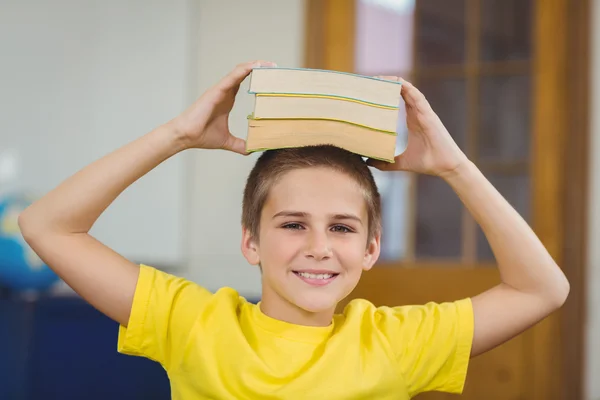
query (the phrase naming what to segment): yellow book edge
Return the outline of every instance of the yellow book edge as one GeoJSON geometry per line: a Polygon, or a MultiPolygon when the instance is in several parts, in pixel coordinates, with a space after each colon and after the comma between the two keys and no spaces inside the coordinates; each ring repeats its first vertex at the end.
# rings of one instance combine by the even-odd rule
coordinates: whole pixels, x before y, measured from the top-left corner
{"type": "MultiPolygon", "coordinates": [[[[270,148],[262,148],[248,149],[247,142],[246,143],[246,152],[249,153],[261,152],[271,150],[290,148],[296,148],[299,146],[281,146],[270,148]]],[[[383,161],[390,163],[396,163],[394,158],[387,159],[389,158],[383,158],[371,156],[367,156],[363,154],[358,154],[362,157],[383,161]]],[[[254,119],[251,113],[248,117],[248,120],[254,119]]],[[[343,121],[338,121],[354,125],[359,125],[355,124],[349,122],[343,121]]],[[[388,134],[393,134],[386,131],[381,131],[382,132],[388,134]]],[[[370,129],[375,131],[379,131],[381,130],[374,129],[370,129]]],[[[393,136],[398,136],[394,131],[393,136]]],[[[332,121],[337,121],[336,119],[332,121]]],[[[310,146],[307,145],[303,147],[310,146]]]]}
{"type": "Polygon", "coordinates": [[[370,130],[384,133],[392,135],[397,137],[397,131],[392,131],[380,129],[365,125],[340,119],[328,118],[311,118],[307,117],[305,118],[301,117],[291,118],[256,118],[253,113],[247,116],[248,120],[304,120],[318,120],[339,122],[361,127],[370,130]]]}
{"type": "MultiPolygon", "coordinates": [[[[297,148],[301,146],[280,146],[279,147],[271,148],[259,148],[248,150],[247,146],[246,148],[246,152],[248,153],[252,153],[273,150],[282,149],[293,148],[297,148]]],[[[363,154],[357,154],[364,158],[378,160],[394,164],[395,162],[394,158],[390,159],[375,157],[371,156],[367,156],[363,154]]],[[[312,145],[304,145],[306,146],[302,146],[303,147],[308,147],[312,145]]]]}
{"type": "Polygon", "coordinates": [[[283,93],[255,93],[256,97],[297,97],[314,98],[318,98],[331,99],[339,101],[344,101],[356,103],[372,107],[393,110],[398,110],[400,106],[391,106],[369,102],[357,99],[346,97],[328,95],[314,94],[305,94],[283,93]]]}

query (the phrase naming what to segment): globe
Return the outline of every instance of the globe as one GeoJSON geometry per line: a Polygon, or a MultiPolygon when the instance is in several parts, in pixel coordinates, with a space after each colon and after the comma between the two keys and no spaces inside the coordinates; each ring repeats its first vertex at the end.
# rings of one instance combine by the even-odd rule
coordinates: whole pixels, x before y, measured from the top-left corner
{"type": "Polygon", "coordinates": [[[31,200],[23,195],[12,195],[0,199],[0,285],[16,291],[45,291],[58,282],[59,278],[33,251],[25,241],[18,226],[18,215],[31,204],[31,200]]]}

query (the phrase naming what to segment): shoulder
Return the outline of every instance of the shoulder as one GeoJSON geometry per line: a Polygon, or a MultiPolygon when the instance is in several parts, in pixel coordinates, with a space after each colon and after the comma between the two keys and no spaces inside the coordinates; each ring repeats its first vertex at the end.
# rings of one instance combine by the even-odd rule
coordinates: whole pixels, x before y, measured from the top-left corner
{"type": "Polygon", "coordinates": [[[205,334],[221,328],[226,322],[235,320],[240,306],[245,301],[234,289],[226,287],[213,292],[190,280],[146,265],[141,265],[128,325],[119,327],[118,351],[122,353],[147,357],[156,361],[169,368],[177,364],[183,357],[188,344],[197,334],[205,334]]]}
{"type": "Polygon", "coordinates": [[[382,316],[391,314],[409,317],[414,317],[425,314],[441,312],[454,312],[463,311],[472,307],[470,297],[451,302],[441,302],[443,303],[430,302],[423,304],[416,304],[396,306],[377,306],[365,299],[355,299],[349,302],[344,308],[342,314],[346,316],[370,314],[378,315],[382,316]]]}
{"type": "Polygon", "coordinates": [[[134,304],[141,305],[151,305],[158,308],[163,307],[170,311],[175,307],[182,309],[188,309],[196,312],[202,310],[211,311],[215,308],[234,307],[245,300],[235,289],[228,287],[223,287],[213,292],[205,287],[187,278],[179,276],[142,264],[140,268],[140,272],[136,289],[134,304]]]}
{"type": "Polygon", "coordinates": [[[409,305],[393,307],[377,306],[366,300],[353,300],[345,308],[341,316],[350,331],[360,332],[361,340],[368,343],[371,348],[373,343],[380,343],[386,351],[387,355],[397,366],[412,396],[423,391],[436,390],[455,393],[460,393],[463,387],[470,356],[474,327],[473,312],[471,299],[465,298],[457,301],[440,303],[431,302],[419,305],[409,305]]]}
{"type": "Polygon", "coordinates": [[[473,311],[470,297],[456,301],[439,303],[433,302],[418,305],[388,306],[376,306],[370,301],[363,299],[352,300],[343,310],[342,317],[346,323],[358,323],[363,326],[371,326],[375,329],[386,331],[390,334],[398,335],[404,332],[410,334],[426,325],[429,329],[450,328],[455,325],[460,325],[469,327],[473,325],[473,311]]]}

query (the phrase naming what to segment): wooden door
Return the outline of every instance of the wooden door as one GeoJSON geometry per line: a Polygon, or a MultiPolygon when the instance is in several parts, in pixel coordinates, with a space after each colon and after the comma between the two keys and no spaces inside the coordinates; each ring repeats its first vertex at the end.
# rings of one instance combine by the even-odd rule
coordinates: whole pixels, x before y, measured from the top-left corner
{"type": "MultiPolygon", "coordinates": [[[[315,0],[307,2],[306,66],[352,72],[368,75],[400,75],[408,78],[424,93],[459,145],[503,195],[532,226],[553,257],[560,263],[564,260],[565,236],[565,177],[570,93],[565,82],[569,68],[567,24],[573,17],[566,0],[315,0]]],[[[376,304],[394,305],[449,301],[475,295],[497,284],[499,277],[492,252],[481,230],[453,192],[440,178],[418,175],[383,173],[376,176],[382,195],[384,221],[381,259],[377,266],[366,274],[348,300],[358,297],[367,298],[376,304]]],[[[463,399],[563,399],[567,373],[564,369],[560,314],[556,313],[532,329],[490,352],[472,360],[463,399]]],[[[423,399],[441,399],[453,396],[435,393],[418,396],[423,399]]],[[[402,150],[405,125],[401,117],[398,152],[402,150]]],[[[576,392],[571,391],[569,397],[575,399],[576,392]]]]}

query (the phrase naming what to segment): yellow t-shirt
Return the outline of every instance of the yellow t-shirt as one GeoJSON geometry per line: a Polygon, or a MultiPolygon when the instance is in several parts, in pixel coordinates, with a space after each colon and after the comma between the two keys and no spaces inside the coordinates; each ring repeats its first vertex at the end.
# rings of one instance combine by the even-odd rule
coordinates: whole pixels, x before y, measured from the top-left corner
{"type": "Polygon", "coordinates": [[[213,294],[196,284],[142,265],[128,326],[119,328],[118,352],[146,357],[162,364],[169,376],[173,399],[407,399],[423,391],[462,392],[469,360],[473,334],[473,314],[470,299],[440,304],[430,303],[422,306],[376,307],[366,300],[353,300],[328,328],[300,326],[273,319],[263,314],[258,306],[248,302],[231,288],[223,288],[213,294]]]}

